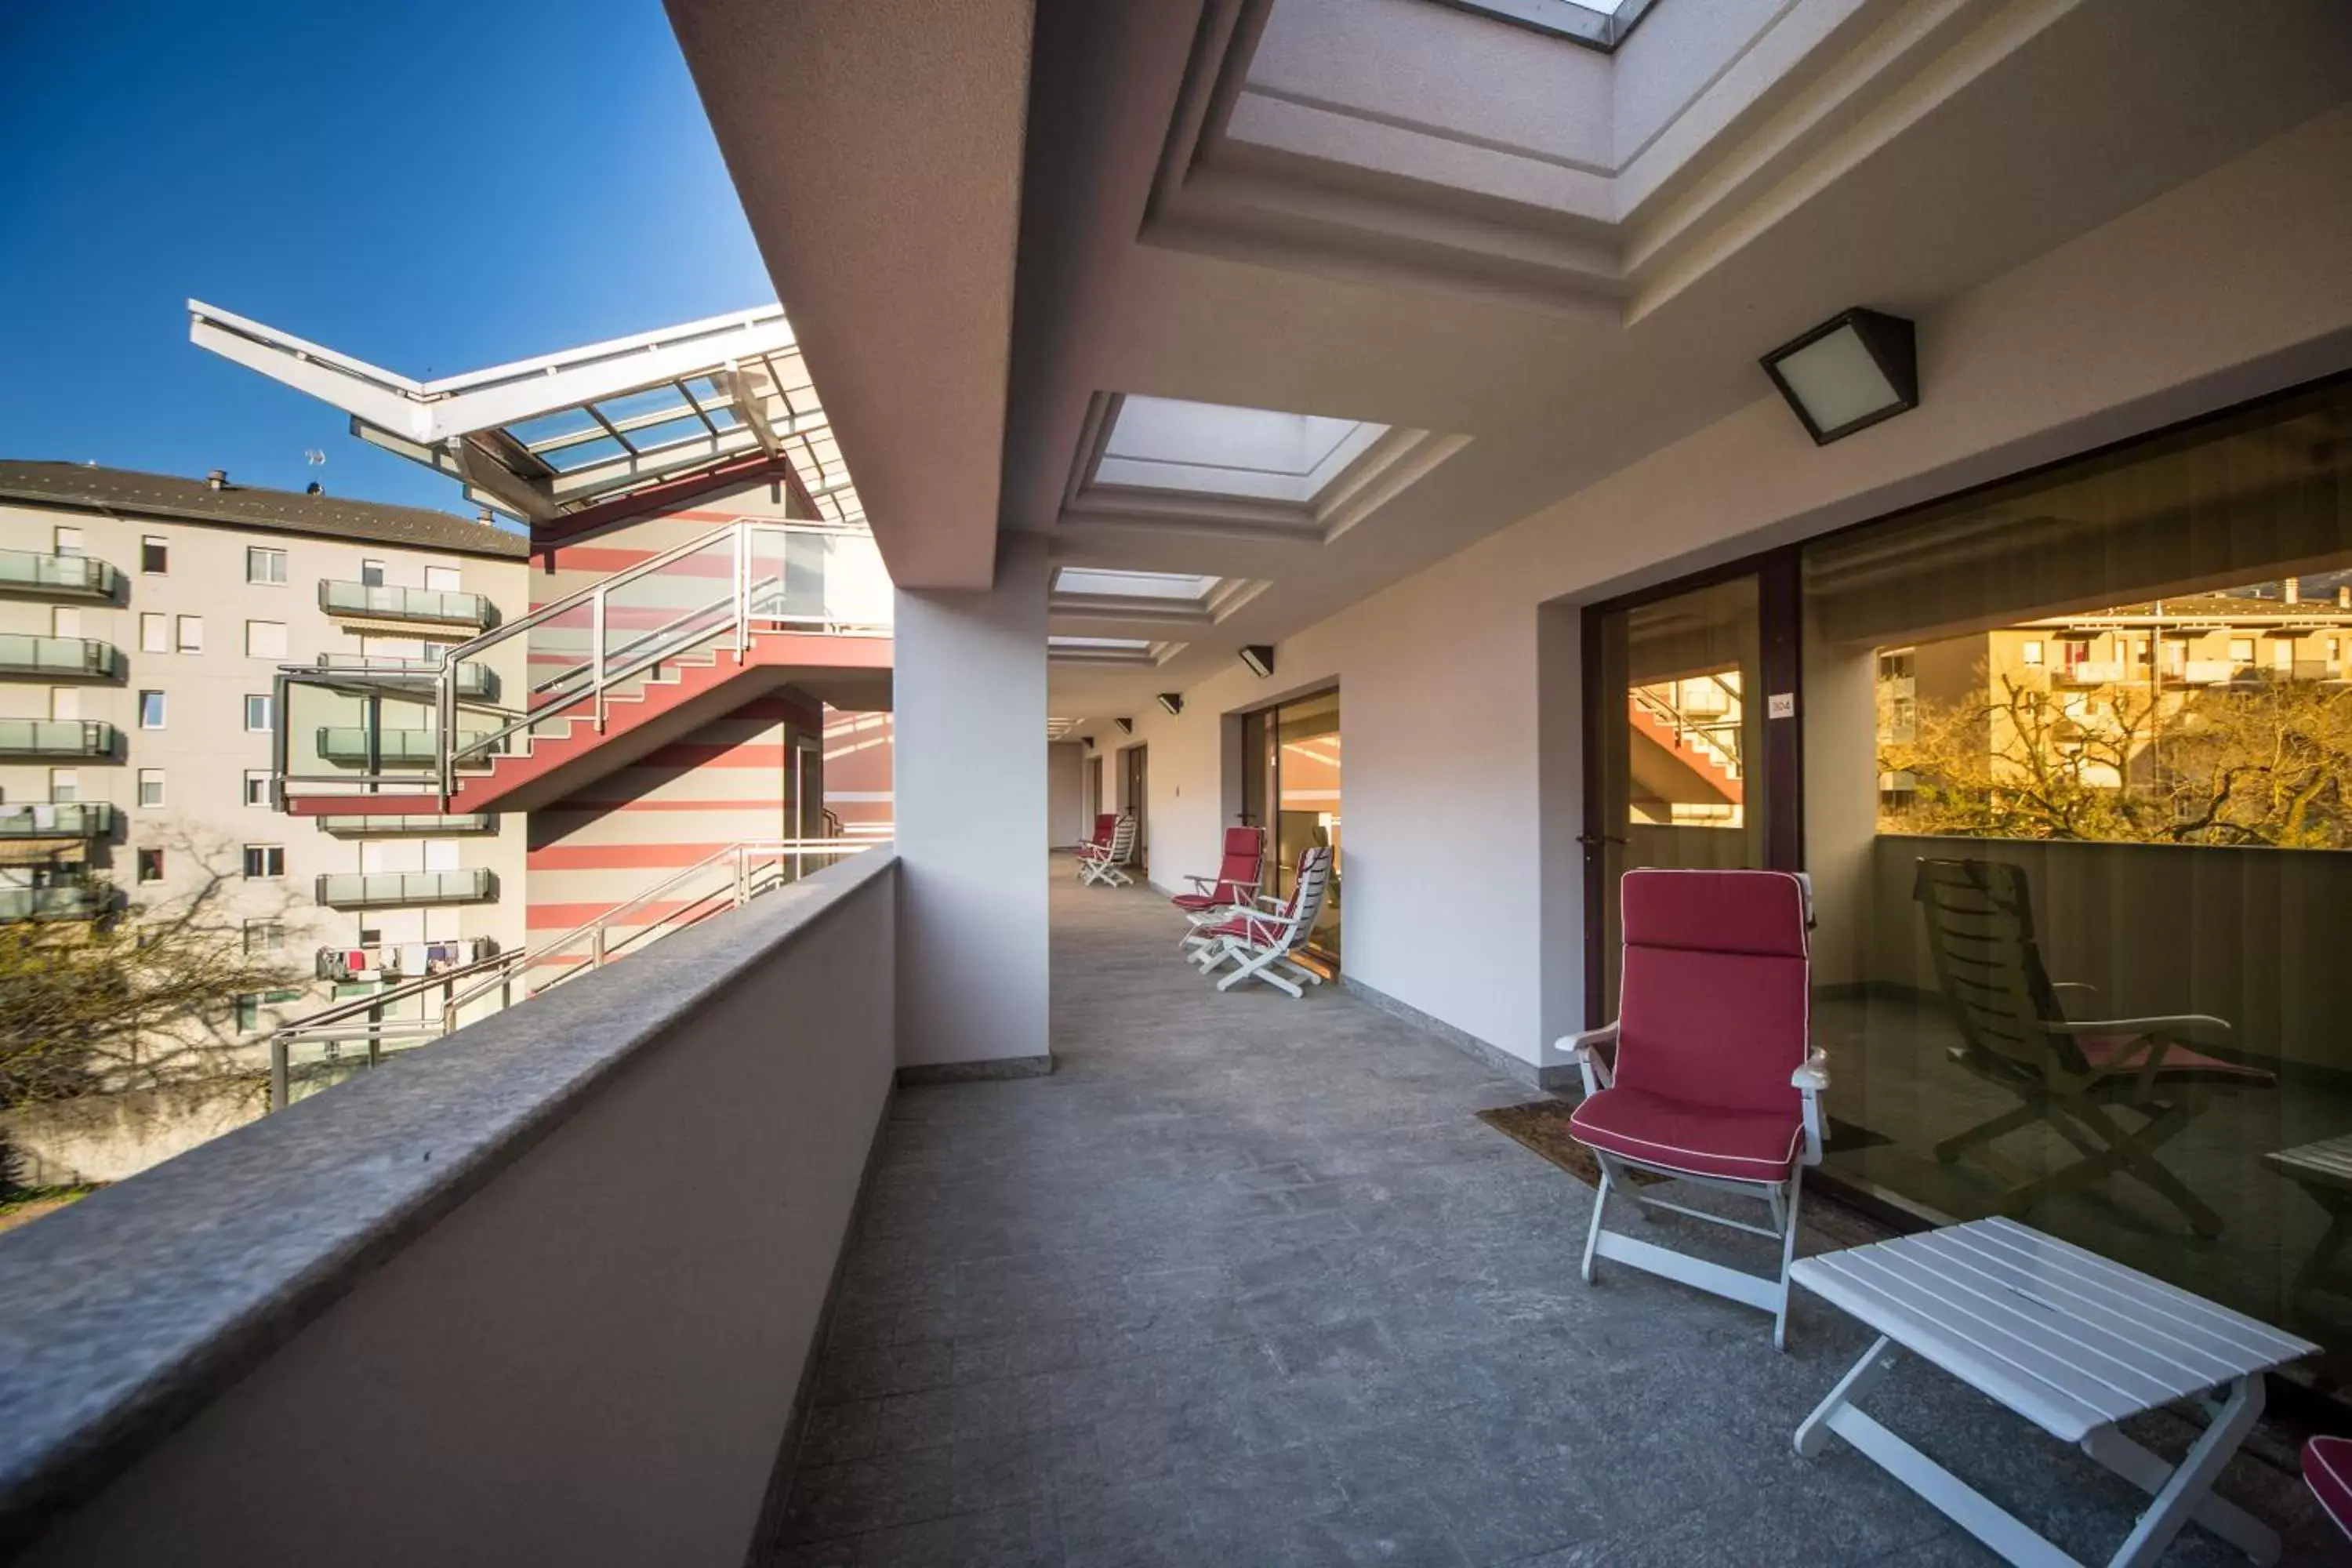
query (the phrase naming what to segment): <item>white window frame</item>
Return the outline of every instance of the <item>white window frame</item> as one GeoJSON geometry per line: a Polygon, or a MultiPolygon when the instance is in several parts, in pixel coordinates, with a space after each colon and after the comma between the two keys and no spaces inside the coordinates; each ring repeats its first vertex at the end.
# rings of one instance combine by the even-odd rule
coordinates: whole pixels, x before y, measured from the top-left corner
{"type": "Polygon", "coordinates": [[[266,585],[284,585],[289,580],[288,552],[282,548],[254,545],[247,547],[247,581],[248,584],[266,585]]]}
{"type": "Polygon", "coordinates": [[[246,622],[245,647],[247,658],[279,659],[287,658],[287,622],[248,618],[246,622]],[[256,645],[275,641],[274,650],[256,645]],[[265,627],[268,629],[268,634],[257,636],[265,627]]]}
{"type": "Polygon", "coordinates": [[[200,615],[179,615],[175,622],[175,640],[176,651],[182,654],[202,654],[205,650],[205,637],[204,617],[200,615]]]}
{"type": "Polygon", "coordinates": [[[136,783],[138,804],[142,809],[161,809],[166,806],[168,798],[165,771],[161,768],[142,768],[137,771],[136,783]]]}
{"type": "Polygon", "coordinates": [[[149,689],[139,691],[138,727],[143,731],[163,731],[168,727],[168,696],[163,690],[149,689]]]}

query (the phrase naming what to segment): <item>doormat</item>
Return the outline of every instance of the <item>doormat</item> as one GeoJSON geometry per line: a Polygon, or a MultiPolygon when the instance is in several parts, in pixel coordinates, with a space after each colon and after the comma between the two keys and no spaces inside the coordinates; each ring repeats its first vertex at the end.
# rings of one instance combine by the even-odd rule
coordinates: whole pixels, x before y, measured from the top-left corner
{"type": "MultiPolygon", "coordinates": [[[[1592,1152],[1573,1141],[1569,1126],[1574,1105],[1560,1100],[1549,1099],[1475,1111],[1475,1117],[1597,1190],[1601,1174],[1592,1152]]],[[[1887,1238],[1898,1233],[1890,1226],[1811,1188],[1803,1194],[1802,1229],[1839,1247],[1857,1246],[1887,1238]]],[[[1842,1152],[1892,1142],[1872,1131],[1830,1118],[1826,1148],[1842,1152]]],[[[1628,1169],[1627,1174],[1636,1185],[1647,1186],[1672,1179],[1654,1173],[1628,1169]]]]}

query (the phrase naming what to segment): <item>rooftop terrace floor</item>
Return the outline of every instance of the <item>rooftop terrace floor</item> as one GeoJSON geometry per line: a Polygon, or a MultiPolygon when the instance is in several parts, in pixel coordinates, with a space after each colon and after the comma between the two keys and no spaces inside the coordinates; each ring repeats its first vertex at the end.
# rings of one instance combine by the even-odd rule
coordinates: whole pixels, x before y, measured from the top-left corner
{"type": "MultiPolygon", "coordinates": [[[[1814,1462],[1792,1453],[1792,1430],[1868,1342],[1858,1327],[1801,1293],[1786,1355],[1773,1352],[1764,1316],[1618,1267],[1588,1289],[1576,1276],[1591,1192],[1473,1118],[1474,1110],[1535,1098],[1423,1031],[1329,987],[1295,1003],[1262,986],[1221,995],[1174,954],[1181,921],[1150,890],[1078,889],[1057,860],[1053,901],[1053,1077],[906,1089],[896,1101],[818,1377],[774,1568],[880,1568],[887,1564],[1519,1564],[1528,1568],[1981,1564],[1994,1558],[1840,1441],[1814,1462]]],[[[1929,1369],[1906,1362],[1871,1401],[1874,1413],[2082,1559],[2105,1562],[2137,1511],[2123,1482],[1929,1369]]],[[[2282,1530],[2287,1564],[2352,1561],[2294,1477],[2247,1452],[2221,1489],[2282,1530]]],[[[2163,1560],[2168,1566],[2244,1562],[2192,1525],[2163,1560]]],[[[2177,1455],[2193,1429],[2162,1415],[2136,1435],[2177,1455]]],[[[1661,1217],[1658,1238],[1701,1228],[1661,1217]]]]}

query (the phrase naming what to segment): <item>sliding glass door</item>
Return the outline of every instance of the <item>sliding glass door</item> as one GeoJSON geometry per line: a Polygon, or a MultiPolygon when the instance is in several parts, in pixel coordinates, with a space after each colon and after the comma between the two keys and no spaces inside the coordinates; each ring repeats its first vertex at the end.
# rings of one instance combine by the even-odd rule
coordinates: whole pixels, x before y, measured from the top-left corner
{"type": "Polygon", "coordinates": [[[1343,770],[1339,690],[1333,689],[1242,716],[1240,820],[1267,828],[1276,860],[1270,890],[1286,898],[1295,886],[1296,866],[1301,851],[1318,845],[1332,850],[1332,871],[1324,906],[1310,942],[1310,951],[1336,963],[1339,958],[1344,877],[1341,862],[1341,778],[1343,770]]]}

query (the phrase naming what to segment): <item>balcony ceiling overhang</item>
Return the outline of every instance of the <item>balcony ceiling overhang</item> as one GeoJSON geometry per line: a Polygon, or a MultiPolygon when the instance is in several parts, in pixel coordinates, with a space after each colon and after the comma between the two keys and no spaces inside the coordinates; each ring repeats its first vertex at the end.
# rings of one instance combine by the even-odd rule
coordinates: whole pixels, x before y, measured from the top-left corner
{"type": "MultiPolygon", "coordinates": [[[[1046,536],[1057,566],[1197,574],[1264,585],[1206,631],[1055,595],[1053,630],[1173,647],[1152,666],[1055,660],[1049,682],[1056,712],[1123,713],[1231,668],[1238,645],[1278,641],[1713,423],[1773,397],[1757,358],[1854,303],[1918,317],[2352,100],[2352,10],[2333,0],[2292,0],[2230,12],[2225,49],[2203,0],[1655,0],[1613,56],[1434,0],[1038,0],[1028,71],[966,68],[961,91],[995,99],[992,124],[1027,113],[1018,182],[993,164],[948,164],[961,210],[981,196],[1020,213],[1009,360],[993,340],[942,342],[929,374],[1002,407],[1002,524],[1046,536]],[[1319,526],[1293,500],[1098,482],[1107,424],[1120,399],[1144,397],[1380,426],[1429,442],[1343,530],[1319,526]]],[[[793,286],[797,270],[845,269],[828,231],[791,246],[783,187],[755,178],[744,128],[778,112],[744,100],[791,61],[717,57],[760,36],[733,25],[750,0],[670,0],[721,139],[805,341],[889,331],[887,295],[838,288],[819,310],[793,286]]],[[[922,144],[948,113],[914,89],[937,79],[914,68],[893,90],[800,120],[802,157],[836,164],[835,181],[877,170],[869,143],[922,144]]],[[[776,9],[854,61],[904,45],[903,16],[803,4],[776,9]]],[[[911,485],[940,473],[921,422],[880,423],[859,471],[871,501],[894,469],[911,485]]],[[[968,274],[958,256],[948,288],[998,289],[999,226],[968,274]]],[[[922,216],[896,231],[898,244],[937,252],[947,228],[922,216]]]]}
{"type": "Polygon", "coordinates": [[[1031,40],[1031,0],[673,0],[669,16],[780,296],[790,307],[848,458],[859,468],[867,517],[895,583],[911,588],[978,588],[993,580],[1031,40]]]}

